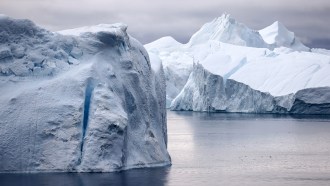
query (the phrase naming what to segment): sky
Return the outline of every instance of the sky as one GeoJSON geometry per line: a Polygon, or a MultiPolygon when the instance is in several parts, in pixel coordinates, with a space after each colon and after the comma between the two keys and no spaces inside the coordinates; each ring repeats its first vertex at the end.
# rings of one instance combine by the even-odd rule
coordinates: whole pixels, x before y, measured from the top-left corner
{"type": "Polygon", "coordinates": [[[54,31],[104,23],[108,24],[122,22],[128,25],[128,33],[145,44],[164,36],[171,36],[183,43],[187,42],[193,33],[194,33],[204,24],[223,14],[221,13],[228,13],[239,22],[243,23],[252,29],[259,30],[269,25],[278,20],[284,24],[289,30],[293,31],[300,40],[309,47],[325,48],[330,49],[330,0],[0,0],[0,14],[5,14],[11,17],[18,18],[26,18],[32,20],[38,25],[48,29],[54,31]]]}

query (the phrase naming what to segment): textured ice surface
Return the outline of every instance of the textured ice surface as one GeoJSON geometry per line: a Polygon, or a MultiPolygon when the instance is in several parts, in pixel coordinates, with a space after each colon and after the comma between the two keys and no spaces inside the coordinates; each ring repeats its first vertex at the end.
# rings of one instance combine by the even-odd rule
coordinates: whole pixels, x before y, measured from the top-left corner
{"type": "Polygon", "coordinates": [[[0,118],[0,172],[78,171],[83,172],[103,172],[120,170],[139,167],[161,166],[170,164],[170,158],[166,148],[167,142],[166,112],[165,101],[165,76],[160,62],[153,59],[150,64],[148,54],[141,44],[126,33],[126,26],[122,24],[98,26],[60,32],[69,36],[53,33],[36,26],[30,21],[12,19],[5,16],[0,16],[0,118]]]}

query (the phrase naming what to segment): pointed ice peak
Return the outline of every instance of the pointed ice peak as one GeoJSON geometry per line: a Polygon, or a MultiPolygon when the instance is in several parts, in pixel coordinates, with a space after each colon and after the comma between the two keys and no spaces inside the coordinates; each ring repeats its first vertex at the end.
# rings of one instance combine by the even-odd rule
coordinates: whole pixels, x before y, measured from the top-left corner
{"type": "Polygon", "coordinates": [[[276,21],[271,25],[259,31],[259,32],[265,41],[269,44],[279,44],[283,46],[286,45],[290,45],[294,40],[294,33],[288,30],[283,24],[278,21],[276,21]]]}
{"type": "Polygon", "coordinates": [[[276,21],[271,25],[269,27],[274,29],[278,31],[279,34],[289,36],[293,38],[295,37],[295,36],[294,32],[289,31],[281,22],[277,21],[276,21]]]}
{"type": "Polygon", "coordinates": [[[285,30],[289,30],[284,26],[285,25],[280,22],[280,21],[276,21],[271,25],[269,26],[272,27],[270,26],[277,27],[280,31],[280,29],[285,30]]]}
{"type": "Polygon", "coordinates": [[[289,31],[281,22],[277,21],[276,20],[273,24],[259,31],[260,34],[264,40],[267,44],[273,45],[276,47],[286,47],[291,48],[297,50],[308,51],[309,49],[300,42],[295,36],[294,32],[289,31]]]}
{"type": "Polygon", "coordinates": [[[236,22],[237,21],[233,18],[232,17],[230,14],[225,13],[223,14],[219,17],[215,18],[210,24],[215,23],[224,23],[222,24],[226,23],[230,23],[235,24],[236,22]]]}
{"type": "Polygon", "coordinates": [[[254,47],[262,48],[263,47],[267,47],[267,45],[257,31],[252,30],[243,24],[238,22],[228,14],[223,14],[223,15],[204,25],[203,25],[201,29],[193,35],[188,44],[193,45],[205,43],[211,40],[213,40],[236,45],[254,47]]]}
{"type": "Polygon", "coordinates": [[[154,48],[164,48],[175,47],[179,45],[181,45],[181,43],[174,39],[174,38],[170,36],[167,36],[163,37],[157,40],[152,42],[145,45],[145,47],[149,49],[154,48]]]}

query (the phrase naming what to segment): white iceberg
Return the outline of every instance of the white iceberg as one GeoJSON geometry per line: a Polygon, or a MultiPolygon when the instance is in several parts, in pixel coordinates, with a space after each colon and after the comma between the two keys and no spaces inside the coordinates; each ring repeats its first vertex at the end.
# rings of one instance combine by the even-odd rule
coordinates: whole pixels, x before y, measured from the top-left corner
{"type": "Polygon", "coordinates": [[[157,61],[149,61],[148,53],[138,41],[128,35],[126,31],[127,27],[123,24],[109,25],[101,25],[56,33],[50,32],[34,25],[31,21],[12,19],[1,15],[0,20],[0,119],[0,172],[52,172],[56,171],[83,172],[105,172],[123,170],[132,168],[161,166],[170,164],[170,159],[167,149],[167,135],[165,97],[165,79],[161,64],[157,61]]]}
{"type": "Polygon", "coordinates": [[[328,95],[328,90],[330,86],[330,59],[326,52],[319,49],[311,50],[300,42],[293,33],[286,29],[281,23],[277,22],[259,31],[254,31],[239,23],[228,15],[224,15],[209,23],[205,24],[191,39],[186,45],[175,42],[168,42],[169,39],[161,39],[146,45],[148,52],[159,56],[163,63],[167,82],[167,96],[171,101],[171,110],[213,111],[236,112],[274,113],[330,114],[330,101],[328,95]]]}

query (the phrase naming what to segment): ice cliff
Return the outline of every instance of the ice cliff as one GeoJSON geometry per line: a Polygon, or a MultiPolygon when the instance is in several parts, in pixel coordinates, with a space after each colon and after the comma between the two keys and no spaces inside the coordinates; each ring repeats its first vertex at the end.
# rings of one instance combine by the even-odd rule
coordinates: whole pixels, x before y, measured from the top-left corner
{"type": "Polygon", "coordinates": [[[230,112],[277,113],[324,114],[330,114],[330,101],[329,97],[330,77],[330,59],[326,51],[318,49],[310,49],[302,44],[283,24],[277,22],[259,31],[254,31],[225,14],[209,23],[205,24],[190,40],[187,44],[182,44],[169,37],[162,38],[149,44],[145,45],[149,53],[159,56],[163,63],[167,82],[167,106],[174,110],[213,111],[230,112]]]}
{"type": "Polygon", "coordinates": [[[171,107],[172,110],[204,111],[211,112],[233,112],[256,113],[279,113],[302,114],[330,114],[330,87],[307,88],[287,95],[277,96],[273,95],[268,92],[263,92],[259,90],[251,88],[250,86],[233,79],[226,79],[220,75],[214,74],[205,69],[201,64],[194,65],[193,70],[187,83],[179,95],[173,100],[171,107]]]}
{"type": "Polygon", "coordinates": [[[14,19],[1,15],[0,20],[0,157],[0,172],[50,172],[57,171],[80,172],[107,172],[142,167],[162,166],[170,164],[170,158],[167,149],[167,142],[165,78],[161,63],[157,56],[153,56],[151,62],[145,48],[136,40],[126,33],[127,26],[122,24],[93,26],[53,33],[37,26],[29,20],[14,19]]]}

